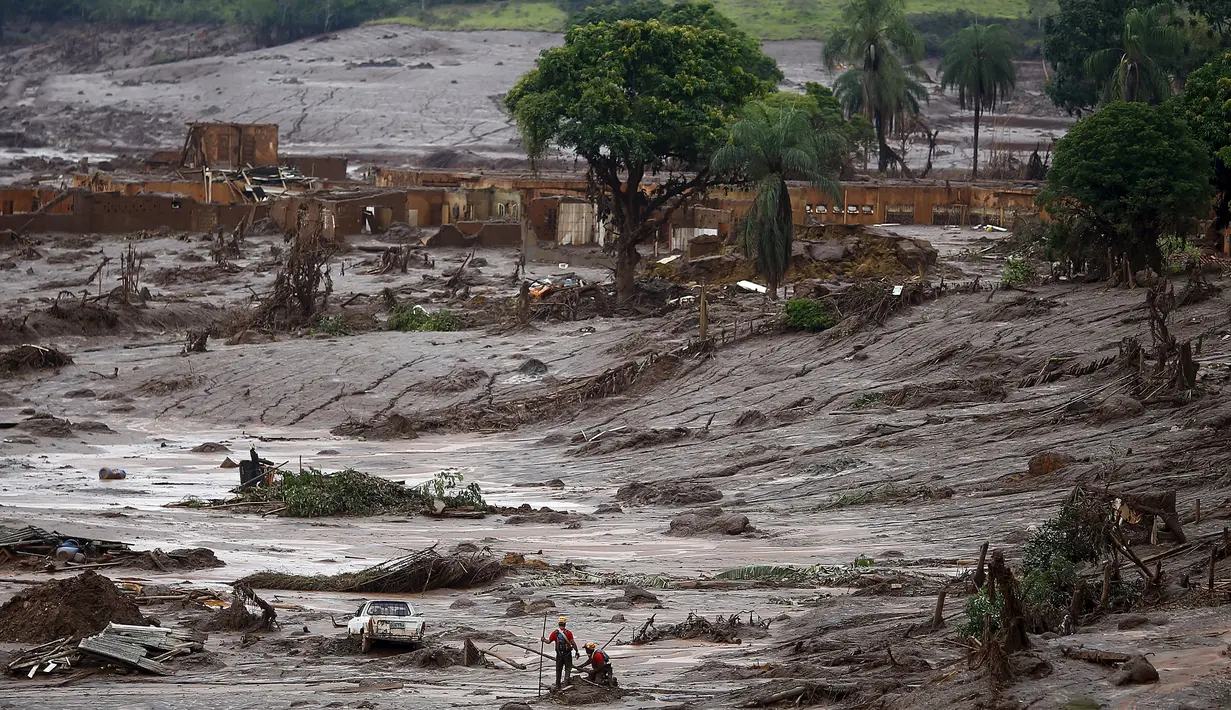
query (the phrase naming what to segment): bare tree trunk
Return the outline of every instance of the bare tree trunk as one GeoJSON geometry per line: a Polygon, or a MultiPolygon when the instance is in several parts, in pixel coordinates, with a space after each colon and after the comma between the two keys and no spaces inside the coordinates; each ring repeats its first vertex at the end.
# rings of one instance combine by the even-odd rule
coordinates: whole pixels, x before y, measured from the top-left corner
{"type": "Polygon", "coordinates": [[[632,299],[635,293],[635,275],[637,266],[640,260],[640,255],[637,249],[635,240],[621,235],[617,243],[616,264],[616,283],[617,303],[625,303],[632,299]]]}
{"type": "Polygon", "coordinates": [[[878,146],[878,173],[885,174],[887,171],[893,155],[892,150],[887,143],[883,118],[880,109],[873,112],[873,118],[878,146]]]}
{"type": "Polygon", "coordinates": [[[981,104],[976,100],[974,111],[974,151],[972,173],[971,181],[978,180],[979,144],[979,137],[982,108],[981,104]]]}

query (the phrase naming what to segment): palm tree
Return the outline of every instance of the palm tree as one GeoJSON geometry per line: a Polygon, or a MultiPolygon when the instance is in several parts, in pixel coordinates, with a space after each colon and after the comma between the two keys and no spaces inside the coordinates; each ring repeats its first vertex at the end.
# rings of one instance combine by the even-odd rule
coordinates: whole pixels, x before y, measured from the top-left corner
{"type": "Polygon", "coordinates": [[[1012,62],[1012,53],[1007,32],[999,25],[982,26],[977,23],[958,32],[949,43],[946,53],[940,65],[941,85],[944,89],[957,88],[960,107],[963,111],[970,107],[974,113],[974,154],[972,168],[972,180],[978,178],[979,136],[981,116],[984,110],[993,111],[1015,88],[1015,69],[1012,62]]]}
{"type": "Polygon", "coordinates": [[[755,255],[759,271],[766,276],[769,296],[776,300],[779,284],[789,265],[792,249],[794,219],[787,180],[805,180],[837,197],[839,193],[837,178],[830,168],[837,164],[832,157],[844,149],[844,139],[836,130],[828,129],[819,131],[811,125],[809,113],[790,105],[770,106],[754,101],[745,107],[739,120],[731,126],[729,141],[717,150],[711,160],[711,167],[718,173],[729,174],[755,186],[755,196],[750,210],[739,223],[739,237],[746,254],[755,255]]]}
{"type": "Polygon", "coordinates": [[[1116,101],[1159,103],[1172,94],[1170,78],[1160,64],[1178,56],[1182,52],[1183,38],[1176,28],[1167,24],[1169,10],[1161,4],[1145,9],[1131,8],[1125,15],[1120,47],[1104,49],[1091,54],[1087,59],[1085,68],[1088,75],[1103,86],[1101,99],[1104,104],[1116,101]]]}
{"type": "Polygon", "coordinates": [[[887,143],[887,135],[892,132],[895,124],[906,116],[918,112],[920,103],[927,100],[927,93],[918,80],[927,78],[927,73],[916,64],[922,53],[923,39],[905,19],[902,0],[850,0],[843,10],[842,20],[825,42],[822,58],[828,68],[833,69],[843,60],[851,67],[835,81],[834,92],[850,115],[864,115],[873,122],[879,147],[878,171],[886,172],[892,160],[906,166],[887,143]]]}

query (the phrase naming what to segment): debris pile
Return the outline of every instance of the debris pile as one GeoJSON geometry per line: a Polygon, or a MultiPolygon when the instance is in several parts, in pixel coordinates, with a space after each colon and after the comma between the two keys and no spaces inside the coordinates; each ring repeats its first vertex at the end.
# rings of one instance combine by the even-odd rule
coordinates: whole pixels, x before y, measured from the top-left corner
{"type": "Polygon", "coordinates": [[[234,596],[229,606],[207,621],[203,627],[207,630],[220,630],[241,631],[247,633],[270,630],[276,622],[277,614],[275,608],[260,598],[244,581],[233,583],[234,596]]]}
{"type": "Polygon", "coordinates": [[[49,674],[82,665],[90,661],[111,665],[118,664],[159,675],[172,675],[175,671],[164,663],[177,656],[202,651],[207,635],[197,632],[154,627],[136,626],[111,623],[99,633],[82,639],[74,645],[69,638],[61,638],[23,652],[7,666],[10,673],[20,674],[33,679],[37,673],[49,674]]]}
{"type": "Polygon", "coordinates": [[[150,627],[117,625],[112,623],[100,634],[82,639],[78,645],[78,650],[82,653],[101,658],[109,662],[116,662],[159,675],[171,675],[175,671],[163,663],[178,655],[202,651],[207,635],[197,632],[150,627]]]}
{"type": "Polygon", "coordinates": [[[11,530],[0,527],[0,564],[18,559],[19,554],[32,561],[54,556],[68,563],[96,562],[110,560],[115,556],[131,552],[128,545],[121,542],[94,540],[80,536],[71,536],[56,532],[49,532],[34,526],[27,526],[16,530],[11,530]]]}
{"type": "Polygon", "coordinates": [[[696,613],[690,612],[686,620],[678,624],[658,626],[654,623],[656,615],[649,618],[635,633],[631,642],[635,645],[648,644],[663,638],[692,639],[702,639],[718,643],[741,644],[741,634],[750,631],[757,636],[763,636],[767,632],[770,621],[763,619],[753,620],[750,613],[748,622],[744,622],[740,614],[726,616],[718,615],[713,623],[696,613]]]}
{"type": "Polygon", "coordinates": [[[54,348],[30,344],[22,344],[0,354],[0,371],[12,374],[37,370],[57,369],[74,363],[72,357],[54,348]]]}
{"type": "Polygon", "coordinates": [[[332,575],[309,576],[269,571],[255,573],[239,581],[254,588],[288,590],[384,593],[418,593],[441,588],[463,589],[487,584],[501,578],[505,567],[485,548],[477,552],[440,555],[433,546],[400,558],[390,560],[362,571],[332,575]]]}
{"type": "Polygon", "coordinates": [[[122,594],[108,578],[89,570],[74,578],[50,581],[22,591],[0,608],[0,642],[39,643],[64,638],[75,639],[100,632],[110,623],[138,625],[145,621],[139,609],[132,599],[122,594]]]}

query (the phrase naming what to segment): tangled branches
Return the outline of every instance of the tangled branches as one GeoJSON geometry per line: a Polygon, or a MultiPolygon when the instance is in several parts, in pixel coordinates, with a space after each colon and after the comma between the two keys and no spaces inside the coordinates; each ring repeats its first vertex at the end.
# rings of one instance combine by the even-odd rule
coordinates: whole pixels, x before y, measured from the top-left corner
{"type": "Polygon", "coordinates": [[[324,238],[320,222],[307,224],[301,218],[298,228],[287,233],[286,241],[289,245],[289,253],[283,268],[279,271],[272,290],[262,302],[254,318],[254,325],[279,330],[294,328],[310,323],[317,312],[324,308],[333,286],[327,263],[336,251],[336,246],[324,238]]]}

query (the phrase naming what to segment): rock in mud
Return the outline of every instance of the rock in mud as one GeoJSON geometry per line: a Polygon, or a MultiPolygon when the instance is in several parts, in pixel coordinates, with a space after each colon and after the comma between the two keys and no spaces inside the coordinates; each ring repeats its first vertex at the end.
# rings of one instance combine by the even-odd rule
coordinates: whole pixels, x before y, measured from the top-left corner
{"type": "Polygon", "coordinates": [[[637,482],[626,484],[618,489],[615,497],[617,501],[637,505],[688,505],[714,502],[722,499],[722,493],[712,486],[688,480],[676,480],[649,483],[645,482],[637,482]]]}
{"type": "Polygon", "coordinates": [[[1117,624],[1118,630],[1131,630],[1146,625],[1150,623],[1150,619],[1146,616],[1142,614],[1128,614],[1121,618],[1117,624]]]}
{"type": "Polygon", "coordinates": [[[743,411],[732,425],[737,428],[743,428],[763,425],[767,422],[767,418],[765,414],[758,410],[751,409],[743,411]]]}
{"type": "Polygon", "coordinates": [[[73,430],[79,432],[112,433],[116,433],[109,426],[102,422],[90,420],[77,422],[71,425],[73,430]]]}
{"type": "Polygon", "coordinates": [[[94,390],[87,388],[72,390],[65,392],[64,397],[67,398],[95,398],[96,394],[94,390]]]}
{"type": "Polygon", "coordinates": [[[676,516],[671,520],[668,535],[686,537],[711,534],[738,535],[757,531],[746,516],[737,514],[724,512],[720,507],[715,506],[676,516]]]}
{"type": "Polygon", "coordinates": [[[554,609],[555,605],[553,601],[549,599],[540,599],[538,600],[532,600],[528,603],[522,600],[518,600],[510,604],[506,611],[505,617],[512,618],[533,614],[538,614],[550,609],[554,609]]]}
{"type": "Polygon", "coordinates": [[[532,710],[531,706],[525,703],[515,702],[509,702],[500,706],[500,710],[532,710]]]}
{"type": "Polygon", "coordinates": [[[1109,397],[1095,409],[1095,419],[1099,422],[1103,423],[1136,417],[1144,413],[1144,406],[1137,400],[1127,395],[1117,394],[1109,397]]]}
{"type": "Polygon", "coordinates": [[[219,468],[228,469],[238,468],[239,464],[231,459],[230,457],[225,457],[219,468]]]}
{"type": "Polygon", "coordinates": [[[624,511],[620,505],[615,503],[605,503],[600,505],[595,509],[594,514],[598,515],[601,514],[622,514],[624,511]]]}
{"type": "Polygon", "coordinates": [[[1075,459],[1067,454],[1051,451],[1045,451],[1035,455],[1029,460],[1028,469],[1029,476],[1039,476],[1063,469],[1073,463],[1075,459]]]}
{"type": "Polygon", "coordinates": [[[199,453],[229,453],[231,450],[226,446],[222,444],[214,442],[205,442],[191,449],[192,452],[199,453]]]}
{"type": "Polygon", "coordinates": [[[51,438],[66,438],[73,435],[71,422],[48,415],[37,415],[18,424],[17,427],[36,436],[51,438]]]}
{"type": "Polygon", "coordinates": [[[87,571],[77,577],[52,581],[25,589],[0,608],[0,641],[16,643],[41,643],[67,637],[77,639],[100,632],[110,623],[145,625],[145,620],[135,602],[120,593],[111,580],[92,571],[87,571]]]}
{"type": "Polygon", "coordinates": [[[1157,682],[1159,678],[1158,672],[1144,656],[1138,655],[1133,657],[1123,665],[1114,680],[1114,684],[1118,686],[1130,684],[1144,684],[1157,682]]]}
{"type": "Polygon", "coordinates": [[[476,606],[476,602],[468,598],[459,598],[453,602],[450,606],[451,609],[461,609],[472,608],[476,606]]]}
{"type": "Polygon", "coordinates": [[[529,358],[518,368],[517,372],[523,375],[530,376],[536,376],[544,374],[548,372],[548,366],[540,360],[533,358],[529,358]]]}
{"type": "Polygon", "coordinates": [[[647,604],[658,605],[660,602],[657,596],[640,587],[633,585],[626,585],[624,588],[623,600],[633,604],[647,604]]]}

